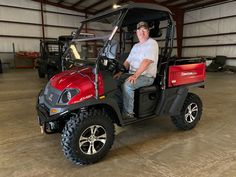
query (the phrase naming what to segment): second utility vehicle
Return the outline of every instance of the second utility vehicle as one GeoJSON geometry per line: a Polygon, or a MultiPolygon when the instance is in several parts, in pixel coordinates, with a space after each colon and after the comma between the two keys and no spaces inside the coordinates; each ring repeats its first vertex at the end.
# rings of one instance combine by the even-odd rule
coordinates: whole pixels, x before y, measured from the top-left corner
{"type": "Polygon", "coordinates": [[[37,60],[38,68],[38,74],[40,78],[44,78],[45,76],[46,75],[48,79],[49,79],[56,74],[61,72],[62,70],[62,62],[61,58],[65,50],[66,45],[72,38],[72,36],[61,36],[63,37],[61,40],[60,36],[58,40],[40,40],[40,56],[37,60]]]}

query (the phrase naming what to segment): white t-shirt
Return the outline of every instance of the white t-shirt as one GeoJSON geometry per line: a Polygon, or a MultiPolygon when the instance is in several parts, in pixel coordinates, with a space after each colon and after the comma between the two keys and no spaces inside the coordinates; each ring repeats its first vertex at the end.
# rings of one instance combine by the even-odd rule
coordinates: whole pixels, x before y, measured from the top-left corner
{"type": "Polygon", "coordinates": [[[133,73],[137,70],[144,59],[148,59],[154,61],[149,66],[142,74],[148,77],[156,77],[157,70],[157,66],[159,50],[158,44],[154,39],[150,38],[148,40],[143,43],[138,43],[134,45],[127,59],[130,65],[129,71],[131,72],[129,73],[133,73]]]}

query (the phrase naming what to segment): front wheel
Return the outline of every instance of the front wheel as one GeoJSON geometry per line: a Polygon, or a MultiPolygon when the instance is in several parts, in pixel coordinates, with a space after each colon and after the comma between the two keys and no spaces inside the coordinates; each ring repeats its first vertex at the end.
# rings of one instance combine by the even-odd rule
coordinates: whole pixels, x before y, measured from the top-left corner
{"type": "Polygon", "coordinates": [[[171,116],[171,119],[174,124],[178,129],[185,130],[189,130],[195,127],[199,120],[200,120],[202,113],[202,102],[198,95],[192,93],[188,93],[187,97],[185,101],[182,109],[180,115],[176,116],[171,116]]]}
{"type": "Polygon", "coordinates": [[[80,164],[82,165],[94,163],[98,161],[104,157],[112,146],[114,139],[114,126],[111,119],[103,111],[99,110],[91,110],[93,111],[81,113],[78,118],[71,118],[67,123],[62,133],[62,138],[61,142],[64,154],[67,158],[76,164],[80,164]]]}
{"type": "Polygon", "coordinates": [[[43,71],[41,67],[39,65],[38,70],[38,74],[39,78],[45,78],[45,73],[43,73],[43,71]]]}

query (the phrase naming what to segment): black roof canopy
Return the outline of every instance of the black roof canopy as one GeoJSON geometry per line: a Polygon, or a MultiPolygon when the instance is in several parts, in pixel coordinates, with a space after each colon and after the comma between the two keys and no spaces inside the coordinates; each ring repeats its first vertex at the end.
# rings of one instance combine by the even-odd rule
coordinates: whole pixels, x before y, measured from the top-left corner
{"type": "Polygon", "coordinates": [[[120,13],[128,10],[128,11],[124,19],[123,18],[122,26],[125,26],[138,23],[139,21],[143,21],[160,20],[158,21],[169,19],[170,17],[171,11],[167,8],[163,6],[159,5],[152,4],[146,3],[131,3],[121,6],[120,8],[108,10],[108,11],[98,14],[87,19],[81,22],[83,23],[88,21],[92,21],[97,20],[103,18],[107,16],[111,16],[111,15],[120,13]]]}
{"type": "Polygon", "coordinates": [[[143,21],[149,22],[154,20],[156,21],[160,21],[165,20],[170,18],[170,16],[168,12],[160,11],[151,9],[141,8],[132,8],[134,9],[129,9],[129,10],[124,19],[122,23],[122,26],[129,26],[135,24],[135,26],[138,22],[143,21]]]}

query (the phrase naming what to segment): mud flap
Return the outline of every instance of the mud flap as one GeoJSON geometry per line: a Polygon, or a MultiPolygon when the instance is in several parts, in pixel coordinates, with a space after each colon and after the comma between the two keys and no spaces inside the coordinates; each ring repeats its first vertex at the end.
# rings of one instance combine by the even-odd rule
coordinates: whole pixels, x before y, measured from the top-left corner
{"type": "Polygon", "coordinates": [[[183,106],[183,104],[187,96],[188,92],[188,88],[186,87],[173,87],[175,88],[170,88],[163,91],[162,92],[160,97],[159,102],[157,106],[155,111],[156,115],[163,115],[167,114],[172,116],[175,115],[179,115],[181,110],[183,106]]]}
{"type": "Polygon", "coordinates": [[[186,87],[184,87],[182,88],[177,91],[177,95],[173,102],[173,103],[170,108],[169,112],[171,116],[179,115],[183,106],[183,105],[188,93],[188,88],[186,87]]]}

